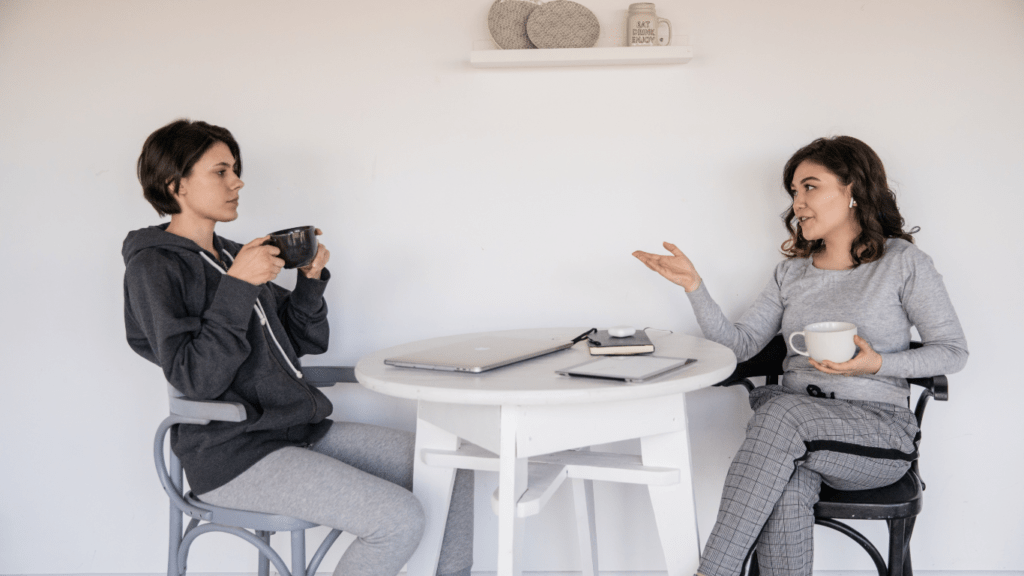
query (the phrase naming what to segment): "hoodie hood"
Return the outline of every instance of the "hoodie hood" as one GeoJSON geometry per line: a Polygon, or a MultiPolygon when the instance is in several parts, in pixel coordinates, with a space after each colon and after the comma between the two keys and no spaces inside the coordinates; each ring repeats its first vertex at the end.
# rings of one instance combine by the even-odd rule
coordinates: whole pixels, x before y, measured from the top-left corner
{"type": "MultiPolygon", "coordinates": [[[[194,254],[208,253],[192,240],[166,231],[170,223],[165,223],[129,232],[123,243],[122,254],[126,267],[135,256],[143,251],[152,248],[157,248],[174,252],[186,252],[194,254]]],[[[221,238],[214,233],[213,244],[219,250],[226,249],[234,256],[238,250],[238,246],[233,242],[221,238]]]]}

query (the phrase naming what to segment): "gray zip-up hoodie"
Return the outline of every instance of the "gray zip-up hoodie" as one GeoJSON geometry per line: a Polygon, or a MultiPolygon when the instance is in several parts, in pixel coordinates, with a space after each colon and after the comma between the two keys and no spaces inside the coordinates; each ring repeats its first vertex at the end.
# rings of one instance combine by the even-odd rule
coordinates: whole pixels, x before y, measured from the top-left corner
{"type": "MultiPolygon", "coordinates": [[[[172,448],[181,460],[193,493],[202,494],[226,484],[266,455],[282,447],[309,445],[324,435],[330,426],[331,403],[320,391],[301,380],[298,356],[326,352],[329,336],[324,290],[330,275],[325,268],[319,281],[299,276],[293,293],[272,283],[257,286],[224,274],[226,267],[192,241],[165,231],[167,224],[129,232],[121,250],[125,261],[124,305],[127,340],[133,350],[161,367],[168,382],[190,399],[238,402],[246,408],[247,420],[238,423],[214,422],[204,426],[180,424],[171,436],[172,448]]],[[[230,263],[242,246],[215,235],[213,244],[224,260],[230,263]]]]}

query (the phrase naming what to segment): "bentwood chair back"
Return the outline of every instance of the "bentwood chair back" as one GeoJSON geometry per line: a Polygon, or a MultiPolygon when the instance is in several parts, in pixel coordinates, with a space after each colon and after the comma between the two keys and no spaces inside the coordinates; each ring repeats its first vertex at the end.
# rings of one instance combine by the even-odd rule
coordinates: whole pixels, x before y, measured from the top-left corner
{"type": "MultiPolygon", "coordinates": [[[[307,566],[305,556],[305,529],[316,528],[316,524],[285,516],[259,513],[216,506],[203,502],[183,487],[183,475],[180,461],[173,451],[165,447],[167,434],[175,426],[182,424],[205,425],[212,421],[240,422],[246,419],[245,408],[239,403],[188,400],[168,383],[170,414],[159,426],[154,439],[154,459],[159,480],[170,501],[170,517],[168,563],[168,576],[185,576],[190,547],[197,537],[207,533],[216,532],[231,534],[253,545],[259,552],[259,576],[269,576],[269,564],[273,563],[281,576],[313,576],[330,547],[340,534],[340,530],[332,530],[325,538],[307,566]],[[270,535],[276,532],[289,532],[291,536],[291,570],[270,545],[270,535]],[[188,526],[184,527],[184,516],[191,518],[188,526]]],[[[314,386],[326,386],[338,382],[356,382],[352,367],[306,367],[302,369],[304,379],[314,386]]]]}

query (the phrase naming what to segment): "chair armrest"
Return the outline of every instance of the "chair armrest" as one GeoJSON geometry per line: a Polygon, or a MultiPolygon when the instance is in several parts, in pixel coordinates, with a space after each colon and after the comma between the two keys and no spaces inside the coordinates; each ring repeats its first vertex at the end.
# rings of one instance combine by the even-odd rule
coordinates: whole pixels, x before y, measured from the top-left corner
{"type": "Polygon", "coordinates": [[[357,382],[354,371],[354,367],[346,366],[307,366],[302,368],[304,380],[309,384],[316,387],[325,387],[330,386],[336,383],[347,382],[357,382]]]}
{"type": "Polygon", "coordinates": [[[748,378],[737,377],[735,374],[728,379],[713,385],[716,387],[728,387],[736,385],[741,385],[745,387],[748,393],[754,389],[754,385],[748,378]]]}
{"type": "MultiPolygon", "coordinates": [[[[948,379],[943,375],[921,378],[908,378],[907,381],[911,384],[921,386],[931,391],[936,400],[944,401],[948,400],[948,379]]],[[[923,343],[916,341],[911,341],[908,349],[912,350],[918,349],[923,347],[923,343]]]]}
{"type": "Polygon", "coordinates": [[[170,415],[179,419],[192,420],[203,422],[189,422],[203,424],[214,421],[243,422],[246,418],[246,413],[244,407],[238,403],[219,401],[203,401],[187,399],[183,394],[167,382],[167,387],[170,415]]]}
{"type": "Polygon", "coordinates": [[[921,386],[927,389],[936,400],[941,401],[948,401],[948,378],[944,375],[940,375],[924,378],[907,378],[908,383],[921,386]]]}
{"type": "MultiPolygon", "coordinates": [[[[924,387],[931,392],[932,396],[938,401],[948,401],[948,380],[945,375],[939,375],[923,378],[907,378],[908,383],[924,387]]],[[[916,341],[910,341],[910,350],[918,349],[923,347],[923,343],[916,341]]]]}
{"type": "Polygon", "coordinates": [[[175,416],[191,419],[210,421],[243,422],[246,418],[246,410],[240,403],[217,401],[203,401],[191,400],[180,397],[169,397],[170,413],[175,416]]]}
{"type": "MultiPolygon", "coordinates": [[[[194,420],[236,422],[244,422],[247,416],[244,406],[238,403],[218,401],[203,401],[187,399],[183,394],[168,383],[169,406],[171,415],[194,420]]],[[[304,379],[310,385],[320,387],[330,386],[338,382],[357,382],[354,373],[354,367],[311,366],[302,368],[304,379]]]]}

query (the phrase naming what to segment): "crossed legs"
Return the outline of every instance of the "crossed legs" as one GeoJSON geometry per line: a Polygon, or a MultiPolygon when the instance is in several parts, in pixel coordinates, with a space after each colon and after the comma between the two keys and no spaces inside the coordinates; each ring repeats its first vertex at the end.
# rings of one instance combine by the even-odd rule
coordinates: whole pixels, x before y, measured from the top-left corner
{"type": "Polygon", "coordinates": [[[704,550],[699,571],[703,576],[736,576],[748,552],[756,541],[761,571],[766,576],[810,576],[813,558],[813,510],[823,481],[838,489],[853,490],[880,487],[896,481],[906,472],[915,449],[916,421],[909,409],[879,403],[813,398],[772,386],[755,389],[750,399],[755,412],[747,428],[747,436],[729,469],[717,520],[704,550]]]}

